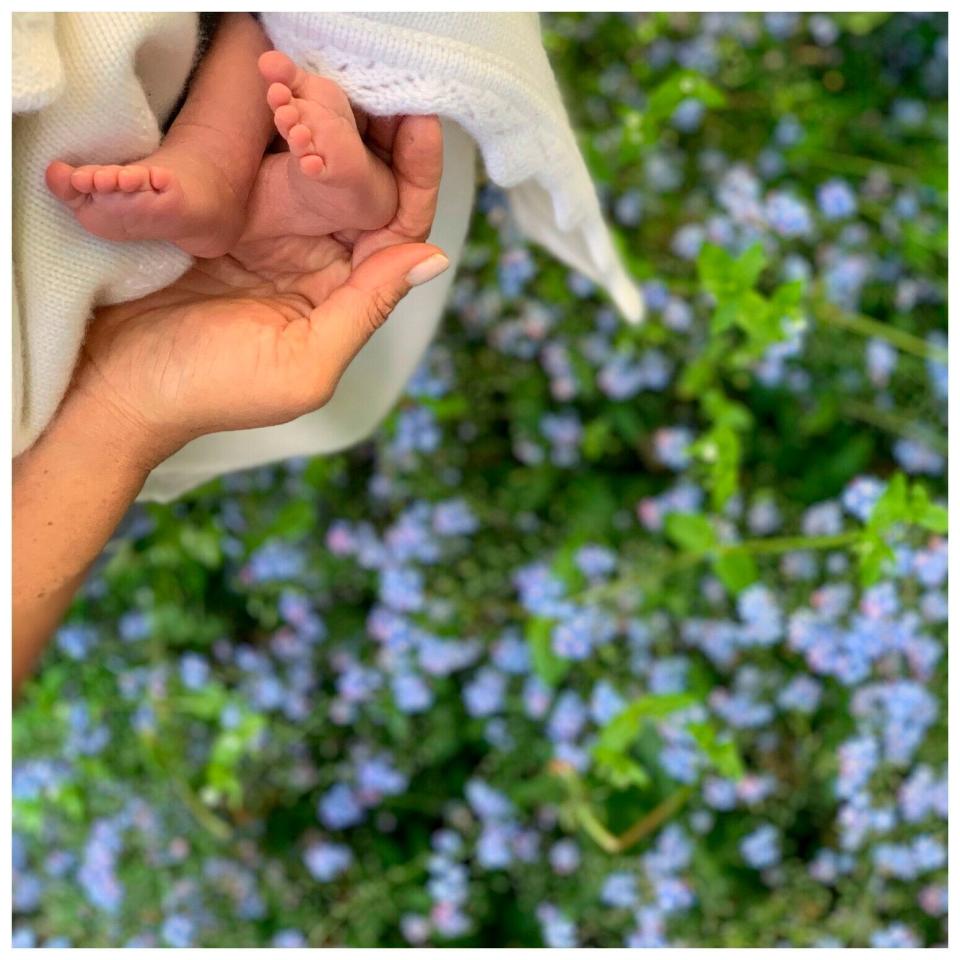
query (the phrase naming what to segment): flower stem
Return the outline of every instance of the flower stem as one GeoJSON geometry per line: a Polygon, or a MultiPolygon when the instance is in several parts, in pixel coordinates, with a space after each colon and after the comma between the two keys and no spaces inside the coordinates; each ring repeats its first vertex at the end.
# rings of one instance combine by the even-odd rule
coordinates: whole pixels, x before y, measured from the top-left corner
{"type": "Polygon", "coordinates": [[[842,403],[841,410],[848,415],[899,436],[903,436],[924,443],[944,455],[948,454],[948,444],[946,438],[917,424],[903,418],[894,413],[880,409],[874,405],[851,399],[842,403]]]}
{"type": "Polygon", "coordinates": [[[885,340],[902,351],[919,357],[925,360],[933,360],[940,363],[947,363],[948,355],[946,349],[930,343],[912,334],[864,315],[845,311],[823,299],[815,299],[813,303],[813,316],[820,322],[857,333],[865,337],[885,340]]]}
{"type": "Polygon", "coordinates": [[[873,158],[865,157],[833,151],[818,150],[803,155],[802,160],[813,167],[850,175],[866,177],[874,170],[879,168],[886,172],[892,181],[903,184],[912,185],[918,182],[917,173],[913,168],[873,158]]]}
{"type": "Polygon", "coordinates": [[[801,550],[825,550],[854,545],[862,536],[861,531],[846,531],[838,534],[815,536],[805,536],[770,538],[747,540],[732,544],[722,545],[716,548],[722,553],[778,554],[801,550]]]}
{"type": "Polygon", "coordinates": [[[683,786],[646,813],[620,835],[613,834],[602,823],[594,812],[586,795],[582,782],[576,772],[569,764],[558,762],[551,765],[552,772],[564,781],[570,794],[576,819],[585,832],[605,851],[612,854],[622,853],[649,835],[676,813],[686,802],[693,792],[691,787],[683,786]]]}
{"type": "Polygon", "coordinates": [[[618,848],[620,852],[628,849],[657,829],[660,825],[670,819],[686,802],[693,792],[691,787],[685,786],[670,795],[636,822],[618,837],[618,848]]]}
{"type": "Polygon", "coordinates": [[[155,772],[161,779],[166,778],[198,824],[219,841],[228,840],[232,834],[231,826],[215,814],[206,806],[189,785],[177,772],[164,754],[156,737],[149,736],[140,738],[144,748],[142,755],[153,768],[155,772]]]}

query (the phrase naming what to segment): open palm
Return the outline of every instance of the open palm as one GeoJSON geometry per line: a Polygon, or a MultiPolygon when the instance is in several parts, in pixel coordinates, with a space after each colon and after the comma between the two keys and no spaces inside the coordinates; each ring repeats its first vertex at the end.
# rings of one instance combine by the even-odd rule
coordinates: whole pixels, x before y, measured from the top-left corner
{"type": "Polygon", "coordinates": [[[413,283],[434,272],[427,268],[409,277],[411,269],[436,255],[435,273],[445,265],[440,249],[424,243],[433,221],[442,165],[442,134],[436,117],[372,118],[367,128],[368,141],[389,162],[397,179],[399,203],[395,219],[383,229],[321,237],[292,236],[240,242],[228,256],[200,261],[173,285],[139,300],[99,309],[89,329],[77,378],[83,389],[95,391],[101,401],[172,449],[199,435],[215,431],[265,426],[284,422],[324,405],[331,397],[343,371],[413,283]]]}

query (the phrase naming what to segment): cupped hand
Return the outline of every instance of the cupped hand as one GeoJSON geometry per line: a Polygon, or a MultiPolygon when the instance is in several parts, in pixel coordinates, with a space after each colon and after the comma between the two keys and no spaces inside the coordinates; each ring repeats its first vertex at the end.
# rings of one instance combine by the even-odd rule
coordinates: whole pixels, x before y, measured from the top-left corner
{"type": "Polygon", "coordinates": [[[411,287],[434,277],[448,265],[440,248],[424,243],[433,221],[442,166],[442,133],[436,117],[371,118],[366,137],[392,166],[398,183],[398,210],[392,222],[379,230],[318,237],[291,236],[238,244],[229,256],[200,261],[174,284],[142,299],[99,309],[88,330],[72,390],[95,400],[97,407],[138,440],[143,457],[157,463],[194,437],[217,431],[275,425],[316,409],[328,402],[347,366],[411,287]]]}

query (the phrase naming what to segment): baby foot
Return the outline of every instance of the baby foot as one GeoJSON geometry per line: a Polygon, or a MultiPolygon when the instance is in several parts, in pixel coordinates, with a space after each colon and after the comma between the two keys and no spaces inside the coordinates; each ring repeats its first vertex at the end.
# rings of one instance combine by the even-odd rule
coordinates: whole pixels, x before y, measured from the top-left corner
{"type": "Polygon", "coordinates": [[[268,81],[267,103],[274,112],[274,124],[291,149],[289,153],[266,158],[261,170],[260,192],[272,198],[273,217],[282,216],[278,203],[294,219],[315,236],[350,228],[373,230],[388,224],[397,210],[396,181],[388,166],[368,149],[361,138],[349,99],[335,82],[306,72],[277,50],[261,55],[258,64],[262,76],[268,81]],[[269,183],[280,176],[286,183],[269,183]]]}
{"type": "Polygon", "coordinates": [[[139,163],[127,165],[85,165],[76,167],[60,161],[53,162],[46,170],[46,183],[51,192],[71,209],[79,223],[90,233],[108,240],[121,241],[156,239],[172,241],[192,255],[204,257],[217,256],[228,251],[243,227],[243,212],[240,202],[217,167],[192,150],[178,146],[158,151],[139,163]]]}

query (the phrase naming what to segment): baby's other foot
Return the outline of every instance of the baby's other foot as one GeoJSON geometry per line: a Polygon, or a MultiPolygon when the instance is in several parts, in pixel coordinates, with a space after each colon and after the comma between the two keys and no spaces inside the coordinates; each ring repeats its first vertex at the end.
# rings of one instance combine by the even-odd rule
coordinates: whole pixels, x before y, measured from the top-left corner
{"type": "Polygon", "coordinates": [[[258,63],[261,74],[270,84],[267,94],[267,103],[273,111],[276,128],[291,148],[287,173],[293,193],[313,216],[317,234],[352,228],[367,230],[380,228],[390,222],[397,209],[397,194],[395,178],[387,165],[368,149],[361,138],[348,97],[334,81],[305,72],[279,51],[270,51],[261,56],[258,63]]]}
{"type": "Polygon", "coordinates": [[[124,165],[90,165],[74,166],[58,160],[50,164],[45,177],[48,189],[72,210],[79,223],[91,234],[113,241],[166,240],[173,242],[192,255],[207,257],[217,256],[227,250],[242,228],[242,214],[233,195],[213,170],[207,169],[204,162],[178,151],[162,157],[162,150],[139,163],[124,165]],[[153,164],[154,158],[166,160],[170,165],[153,164]]]}

